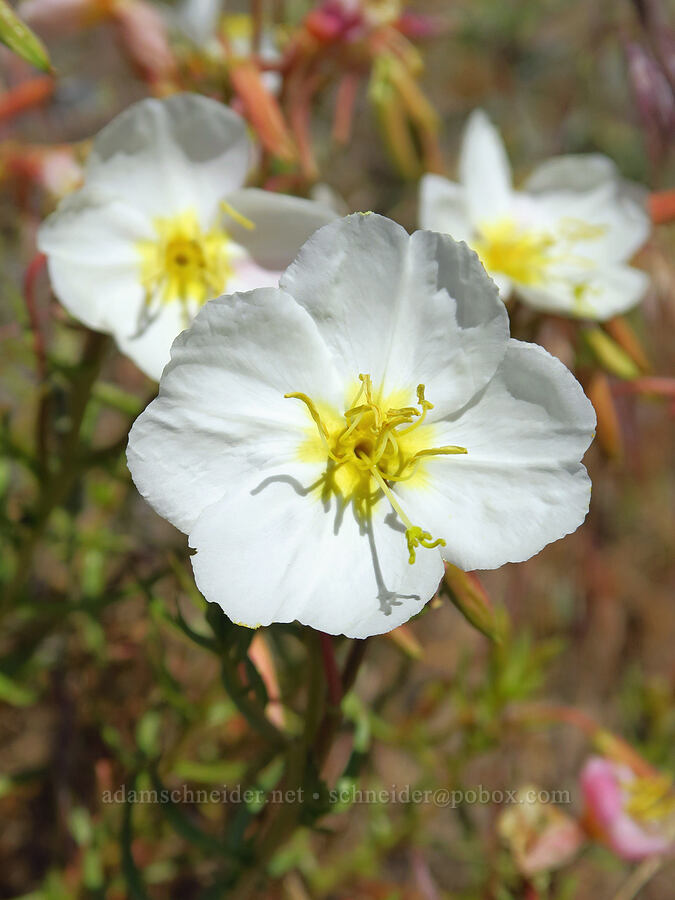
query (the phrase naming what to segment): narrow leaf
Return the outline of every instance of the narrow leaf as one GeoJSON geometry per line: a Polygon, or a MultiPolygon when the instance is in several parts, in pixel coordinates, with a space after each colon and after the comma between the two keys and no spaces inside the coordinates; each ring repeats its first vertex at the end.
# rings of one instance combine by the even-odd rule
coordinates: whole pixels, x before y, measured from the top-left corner
{"type": "Polygon", "coordinates": [[[42,42],[18,17],[5,0],[0,0],[0,41],[22,58],[39,69],[46,72],[50,71],[51,65],[48,53],[42,42]]]}

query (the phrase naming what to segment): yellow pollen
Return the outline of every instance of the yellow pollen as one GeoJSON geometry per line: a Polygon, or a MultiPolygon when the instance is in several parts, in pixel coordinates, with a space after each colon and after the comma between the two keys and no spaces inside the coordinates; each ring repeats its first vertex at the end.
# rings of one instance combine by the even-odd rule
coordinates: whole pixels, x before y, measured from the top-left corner
{"type": "Polygon", "coordinates": [[[550,269],[557,264],[564,263],[583,268],[593,267],[593,261],[574,252],[573,245],[579,242],[598,239],[606,230],[605,226],[591,224],[569,218],[560,219],[552,231],[524,227],[509,218],[502,218],[481,225],[479,235],[473,245],[487,271],[505,275],[518,283],[531,286],[544,284],[550,276],[550,269]]]}
{"type": "Polygon", "coordinates": [[[415,476],[422,461],[430,456],[467,454],[466,448],[458,446],[427,447],[425,441],[431,437],[432,426],[424,424],[428,411],[434,407],[425,397],[424,385],[417,386],[417,406],[392,406],[374,391],[370,374],[360,374],[360,386],[346,411],[341,415],[327,409],[323,412],[307,394],[299,392],[286,394],[286,398],[298,399],[305,404],[318,433],[319,443],[310,440],[314,458],[326,460],[326,470],[320,481],[322,500],[333,494],[353,502],[358,516],[367,518],[373,504],[384,495],[404,525],[410,564],[415,563],[415,547],[433,548],[446,543],[441,539],[433,539],[430,533],[413,524],[405,513],[391,487],[396,482],[409,480],[415,476]]]}

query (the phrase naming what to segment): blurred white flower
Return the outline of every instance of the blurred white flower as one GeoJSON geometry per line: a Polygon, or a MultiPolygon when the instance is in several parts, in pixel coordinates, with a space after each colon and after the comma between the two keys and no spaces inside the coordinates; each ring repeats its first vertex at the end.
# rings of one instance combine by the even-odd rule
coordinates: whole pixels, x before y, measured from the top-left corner
{"type": "Polygon", "coordinates": [[[459,184],[433,173],[423,177],[420,188],[420,226],[449,234],[474,248],[499,288],[502,298],[506,301],[514,290],[527,304],[544,311],[601,321],[623,312],[638,303],[649,286],[646,274],[626,264],[647,239],[651,227],[644,196],[638,187],[623,180],[610,159],[600,155],[573,155],[554,158],[537,167],[520,191],[514,190],[506,152],[499,133],[480,109],[471,115],[463,137],[459,166],[459,184]]]}
{"type": "Polygon", "coordinates": [[[334,218],[335,213],[319,204],[290,196],[243,187],[252,150],[243,119],[222,104],[199,95],[179,94],[163,100],[147,99],[128,108],[98,134],[86,166],[84,187],[66,198],[39,229],[38,246],[47,256],[52,287],[65,308],[89,327],[113,334],[119,346],[149,376],[158,379],[169,357],[170,345],[206,301],[223,293],[277,284],[279,276],[314,230],[334,218]]]}
{"type": "Polygon", "coordinates": [[[527,785],[518,789],[514,800],[503,807],[497,817],[498,834],[509,848],[519,872],[528,879],[540,873],[552,871],[570,863],[583,845],[585,838],[582,828],[572,817],[553,804],[540,799],[546,793],[532,785],[527,785]]]}
{"type": "MultiPolygon", "coordinates": [[[[241,13],[224,15],[220,21],[219,27],[223,42],[223,46],[227,48],[226,57],[230,62],[235,59],[247,59],[251,57],[254,51],[254,24],[251,15],[241,13]]],[[[260,60],[267,64],[278,63],[281,59],[281,54],[275,30],[265,27],[261,32],[259,46],[256,54],[260,60]]],[[[262,71],[261,80],[269,92],[274,95],[278,95],[281,89],[282,81],[281,75],[275,71],[262,71]]]]}
{"type": "Polygon", "coordinates": [[[175,8],[170,11],[175,22],[191,41],[200,47],[210,45],[215,39],[217,27],[223,12],[223,0],[184,0],[175,8]]]}
{"type": "MultiPolygon", "coordinates": [[[[170,13],[170,20],[203,54],[215,60],[231,61],[237,59],[250,59],[254,52],[254,21],[251,15],[244,13],[223,13],[223,3],[219,0],[187,0],[170,13]]],[[[261,32],[256,56],[267,65],[279,62],[281,58],[278,39],[279,29],[264,26],[261,32]]],[[[280,92],[282,79],[277,71],[263,71],[262,80],[268,90],[275,95],[280,92]]]]}
{"type": "Polygon", "coordinates": [[[507,312],[474,253],[446,236],[420,230],[412,236],[390,220],[372,214],[351,216],[327,225],[310,238],[281,279],[280,287],[224,297],[206,305],[175,343],[156,398],[132,426],[127,461],[138,489],[159,513],[188,535],[197,585],[208,601],[217,602],[233,620],[250,626],[296,620],[322,630],[361,638],[393,629],[417,613],[437,589],[445,559],[465,569],[490,568],[527,558],[579,526],[588,510],[590,483],[580,459],[591,439],[596,416],[572,373],[540,347],[509,339],[507,312]]]}

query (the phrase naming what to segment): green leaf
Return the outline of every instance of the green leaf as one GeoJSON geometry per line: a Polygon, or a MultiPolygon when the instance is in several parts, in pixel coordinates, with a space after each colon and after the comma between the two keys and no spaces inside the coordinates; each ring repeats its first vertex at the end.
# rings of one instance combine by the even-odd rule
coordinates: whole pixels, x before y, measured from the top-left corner
{"type": "Polygon", "coordinates": [[[73,808],[68,817],[68,822],[72,836],[79,847],[87,847],[92,843],[93,837],[93,825],[90,814],[86,808],[79,806],[73,808]]]}
{"type": "MultiPolygon", "coordinates": [[[[160,805],[160,810],[174,830],[187,841],[198,847],[206,854],[216,859],[223,859],[226,855],[226,848],[224,843],[201,829],[187,814],[183,812],[179,805],[170,799],[171,794],[154,770],[151,775],[154,788],[162,799],[160,805]]],[[[199,797],[199,791],[195,789],[194,794],[199,797]]],[[[205,794],[209,791],[201,791],[205,794]]]]}
{"type": "MultiPolygon", "coordinates": [[[[144,885],[142,875],[135,862],[132,852],[133,831],[132,826],[132,817],[133,803],[128,800],[125,805],[120,839],[121,847],[121,868],[128,892],[128,896],[133,900],[150,900],[144,885]]],[[[136,788],[136,776],[131,781],[131,790],[136,788]]]]}
{"type": "Polygon", "coordinates": [[[92,396],[102,404],[130,416],[137,417],[143,410],[145,402],[132,393],[119,388],[117,385],[106,382],[99,381],[94,386],[92,390],[92,396]]]}
{"type": "Polygon", "coordinates": [[[145,712],[137,724],[136,729],[136,741],[139,748],[147,757],[155,757],[159,755],[161,748],[162,714],[157,710],[151,710],[145,712]]]}
{"type": "Polygon", "coordinates": [[[31,690],[19,684],[0,672],[0,701],[4,702],[17,707],[23,707],[32,705],[37,700],[37,695],[31,690]]]}
{"type": "Polygon", "coordinates": [[[244,775],[245,767],[243,762],[231,760],[216,760],[212,762],[203,762],[187,760],[179,760],[172,769],[173,774],[187,781],[209,784],[225,785],[232,782],[236,782],[244,775]]]}
{"type": "Polygon", "coordinates": [[[636,378],[640,375],[640,370],[634,361],[619,344],[614,341],[601,327],[593,327],[584,330],[582,333],[585,341],[595,358],[606,371],[620,378],[630,380],[636,378]]]}
{"type": "Polygon", "coordinates": [[[25,60],[41,70],[47,72],[51,70],[51,65],[48,53],[42,42],[18,17],[5,0],[0,0],[0,41],[25,60]]]}

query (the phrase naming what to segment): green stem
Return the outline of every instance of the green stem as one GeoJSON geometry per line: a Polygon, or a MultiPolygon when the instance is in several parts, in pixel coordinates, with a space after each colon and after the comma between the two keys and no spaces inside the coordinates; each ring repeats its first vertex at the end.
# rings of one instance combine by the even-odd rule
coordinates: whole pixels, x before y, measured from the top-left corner
{"type": "Polygon", "coordinates": [[[81,471],[82,462],[81,455],[77,452],[82,424],[91,393],[110,343],[109,337],[95,332],[88,332],[80,364],[71,390],[70,426],[59,455],[59,463],[54,471],[46,475],[42,488],[42,492],[37,505],[31,530],[18,549],[15,572],[5,591],[3,609],[10,608],[20,595],[31,573],[31,564],[34,551],[46,528],[52,512],[66,500],[81,471]]]}
{"type": "Polygon", "coordinates": [[[316,633],[309,628],[305,632],[308,657],[307,679],[308,691],[303,735],[289,744],[287,754],[287,763],[281,788],[289,799],[278,806],[278,810],[261,833],[255,852],[255,858],[236,887],[237,900],[244,900],[254,894],[264,876],[267,865],[279,847],[292,836],[298,823],[305,798],[304,793],[308,762],[323,707],[326,685],[322,673],[322,651],[316,633]]]}
{"type": "Polygon", "coordinates": [[[247,689],[242,685],[237,672],[236,665],[230,657],[225,652],[221,658],[223,681],[228,694],[239,711],[245,718],[251,727],[273,745],[279,747],[284,745],[286,741],[283,734],[266,716],[263,710],[249,698],[247,689]]]}

